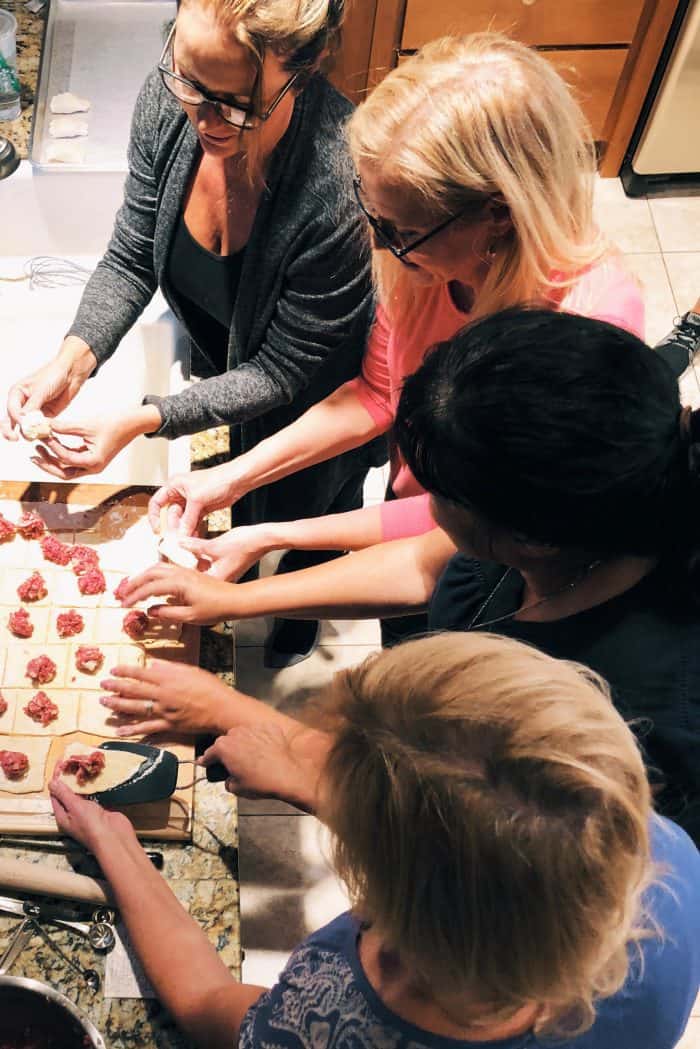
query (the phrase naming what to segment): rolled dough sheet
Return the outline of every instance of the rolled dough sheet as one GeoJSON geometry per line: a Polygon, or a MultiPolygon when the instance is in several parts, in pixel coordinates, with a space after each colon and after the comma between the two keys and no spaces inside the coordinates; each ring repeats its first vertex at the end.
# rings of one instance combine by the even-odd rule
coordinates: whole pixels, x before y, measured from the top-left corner
{"type": "Polygon", "coordinates": [[[127,575],[134,575],[158,562],[157,543],[158,537],[154,535],[146,518],[141,518],[130,524],[128,530],[112,536],[99,529],[81,532],[75,540],[81,544],[98,547],[102,569],[119,573],[121,579],[127,575]]]}
{"type": "Polygon", "coordinates": [[[14,605],[0,606],[0,645],[14,645],[22,641],[9,631],[8,620],[10,614],[22,608],[27,610],[34,630],[30,640],[35,643],[43,644],[48,640],[58,641],[58,637],[48,638],[49,631],[50,611],[48,607],[32,607],[27,604],[23,605],[18,598],[14,605]]]}
{"type": "Polygon", "coordinates": [[[89,100],[76,95],[71,92],[62,92],[51,97],[50,104],[50,111],[54,114],[70,114],[89,111],[91,104],[89,100]]]}
{"type": "Polygon", "coordinates": [[[57,736],[77,731],[78,721],[79,693],[67,691],[52,692],[50,685],[41,689],[4,690],[5,699],[13,701],[14,709],[13,733],[22,733],[28,735],[49,736],[57,736]],[[24,708],[36,693],[43,690],[47,696],[59,709],[58,717],[45,726],[33,720],[24,712],[24,708]]]}
{"type": "Polygon", "coordinates": [[[7,660],[2,679],[2,688],[32,688],[36,691],[42,689],[48,693],[51,688],[58,689],[64,687],[66,680],[67,651],[59,645],[37,644],[30,642],[23,643],[16,640],[16,643],[7,649],[7,660]],[[45,655],[52,659],[56,666],[56,674],[53,680],[43,685],[37,683],[35,687],[30,679],[25,675],[28,661],[41,655],[45,655]]]}
{"type": "MultiPolygon", "coordinates": [[[[106,760],[104,769],[93,779],[81,786],[77,783],[75,775],[63,773],[58,777],[75,792],[81,794],[91,794],[111,789],[131,777],[138,769],[144,761],[144,757],[121,751],[104,751],[106,760]]],[[[83,743],[73,743],[66,747],[60,760],[64,759],[76,754],[90,754],[97,748],[88,746],[83,743]]]]}
{"type": "Polygon", "coordinates": [[[51,743],[50,739],[37,736],[29,737],[13,736],[0,736],[0,750],[10,750],[26,754],[29,760],[29,768],[24,778],[16,781],[8,779],[0,768],[0,794],[3,792],[17,794],[40,792],[44,785],[46,764],[51,743]]]}
{"type": "Polygon", "coordinates": [[[97,645],[105,656],[104,661],[100,669],[93,673],[89,673],[78,670],[75,664],[75,652],[80,645],[71,646],[68,662],[67,678],[69,687],[83,691],[87,690],[104,692],[99,682],[109,675],[111,668],[122,664],[127,665],[144,666],[146,661],[144,650],[137,645],[119,645],[111,644],[97,645]]]}
{"type": "Polygon", "coordinates": [[[66,114],[54,117],[49,123],[49,134],[51,138],[58,139],[71,139],[79,137],[84,137],[88,135],[88,120],[83,116],[66,114]]]}
{"type": "Polygon", "coordinates": [[[78,720],[78,729],[88,734],[112,738],[123,738],[118,733],[119,728],[128,726],[130,719],[120,715],[99,703],[102,693],[95,691],[90,692],[83,692],[80,697],[78,720]]]}

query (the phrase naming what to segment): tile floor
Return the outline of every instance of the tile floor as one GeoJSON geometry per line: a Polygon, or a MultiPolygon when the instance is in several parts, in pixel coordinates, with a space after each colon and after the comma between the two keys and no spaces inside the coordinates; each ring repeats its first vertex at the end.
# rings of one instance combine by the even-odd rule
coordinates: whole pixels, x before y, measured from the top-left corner
{"type": "MultiPolygon", "coordinates": [[[[245,950],[243,979],[268,986],[274,981],[295,943],[347,907],[346,897],[326,863],[327,843],[318,821],[278,802],[239,802],[242,942],[245,950]]],[[[596,209],[600,225],[618,245],[644,288],[647,310],[647,340],[653,344],[670,330],[675,316],[687,310],[700,293],[700,196],[672,196],[651,200],[628,200],[618,180],[600,180],[597,187],[596,209]]],[[[251,621],[238,625],[236,641],[236,668],[239,687],[291,712],[341,667],[356,663],[380,646],[377,622],[324,623],[320,647],[308,661],[288,671],[273,673],[263,670],[261,646],[269,624],[251,621]]],[[[372,471],[365,489],[366,502],[381,502],[387,481],[386,469],[372,471]]],[[[679,1049],[700,1049],[700,1000],[679,1049]]],[[[685,397],[700,403],[700,388],[691,374],[682,385],[685,397]]]]}

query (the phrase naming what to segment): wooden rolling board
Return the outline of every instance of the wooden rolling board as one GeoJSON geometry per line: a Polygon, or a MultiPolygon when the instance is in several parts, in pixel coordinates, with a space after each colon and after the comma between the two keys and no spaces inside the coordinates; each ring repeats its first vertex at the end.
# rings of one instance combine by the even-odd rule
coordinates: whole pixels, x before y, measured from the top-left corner
{"type": "MultiPolygon", "coordinates": [[[[52,769],[68,743],[81,742],[94,746],[115,735],[108,710],[99,704],[99,682],[115,662],[146,661],[152,657],[196,664],[199,654],[199,632],[197,628],[174,629],[155,626],[137,645],[120,630],[124,613],[111,593],[121,579],[157,561],[156,542],[145,516],[149,492],[142,489],[117,490],[103,486],[24,485],[0,483],[0,513],[15,522],[23,510],[34,510],[43,517],[49,530],[64,542],[96,546],[107,582],[107,592],[97,598],[81,597],[72,568],[56,566],[44,561],[38,542],[17,538],[0,546],[0,688],[8,704],[7,714],[0,718],[0,748],[11,749],[12,737],[43,739],[49,745],[41,790],[14,795],[0,788],[0,832],[51,837],[57,834],[47,790],[52,769]],[[63,711],[57,722],[60,736],[32,724],[21,709],[40,687],[63,711]],[[59,667],[55,681],[39,687],[20,680],[27,659],[42,652],[50,654],[59,667]],[[104,667],[93,677],[79,674],[74,667],[74,649],[81,643],[98,645],[106,654],[104,667]],[[42,573],[50,590],[45,602],[23,603],[16,597],[16,584],[36,569],[42,573]],[[84,633],[62,641],[55,633],[56,615],[70,606],[85,618],[84,633]],[[16,638],[7,631],[7,615],[18,607],[27,607],[36,632],[28,642],[16,638]]],[[[194,790],[180,787],[169,800],[125,808],[139,835],[166,840],[190,839],[194,790]]],[[[175,752],[180,759],[194,758],[194,743],[190,738],[158,739],[154,742],[175,752]]],[[[184,765],[178,781],[186,785],[194,780],[194,766],[184,765]]]]}

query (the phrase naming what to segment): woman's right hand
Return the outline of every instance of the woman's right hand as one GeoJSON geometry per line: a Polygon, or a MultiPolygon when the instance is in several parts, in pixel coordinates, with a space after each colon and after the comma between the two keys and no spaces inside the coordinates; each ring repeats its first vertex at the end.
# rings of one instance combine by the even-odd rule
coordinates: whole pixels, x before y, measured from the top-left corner
{"type": "Polygon", "coordinates": [[[173,476],[154,494],[149,503],[148,512],[149,521],[154,532],[160,532],[160,514],[164,508],[168,507],[168,530],[178,532],[180,536],[193,536],[201,518],[212,511],[228,507],[245,493],[241,490],[231,476],[231,463],[226,463],[216,467],[173,476]]]}
{"type": "Polygon", "coordinates": [[[59,352],[55,358],[10,388],[7,403],[7,417],[0,422],[0,431],[7,440],[18,440],[17,428],[20,416],[31,410],[39,410],[49,417],[55,417],[70,404],[96,366],[96,356],[81,339],[70,335],[64,342],[59,352]]]}
{"type": "Polygon", "coordinates": [[[252,526],[240,526],[212,539],[186,538],[180,541],[181,545],[196,555],[200,561],[207,561],[211,564],[206,573],[219,579],[236,582],[267,553],[277,548],[265,525],[252,526]]]}

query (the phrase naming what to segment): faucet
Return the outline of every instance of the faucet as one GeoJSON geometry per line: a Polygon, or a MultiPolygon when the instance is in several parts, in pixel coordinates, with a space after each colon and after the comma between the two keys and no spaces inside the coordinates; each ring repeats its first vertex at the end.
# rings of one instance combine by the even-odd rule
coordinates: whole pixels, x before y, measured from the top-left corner
{"type": "Polygon", "coordinates": [[[10,176],[16,169],[19,165],[20,159],[14,146],[9,140],[0,135],[0,180],[10,176]]]}

